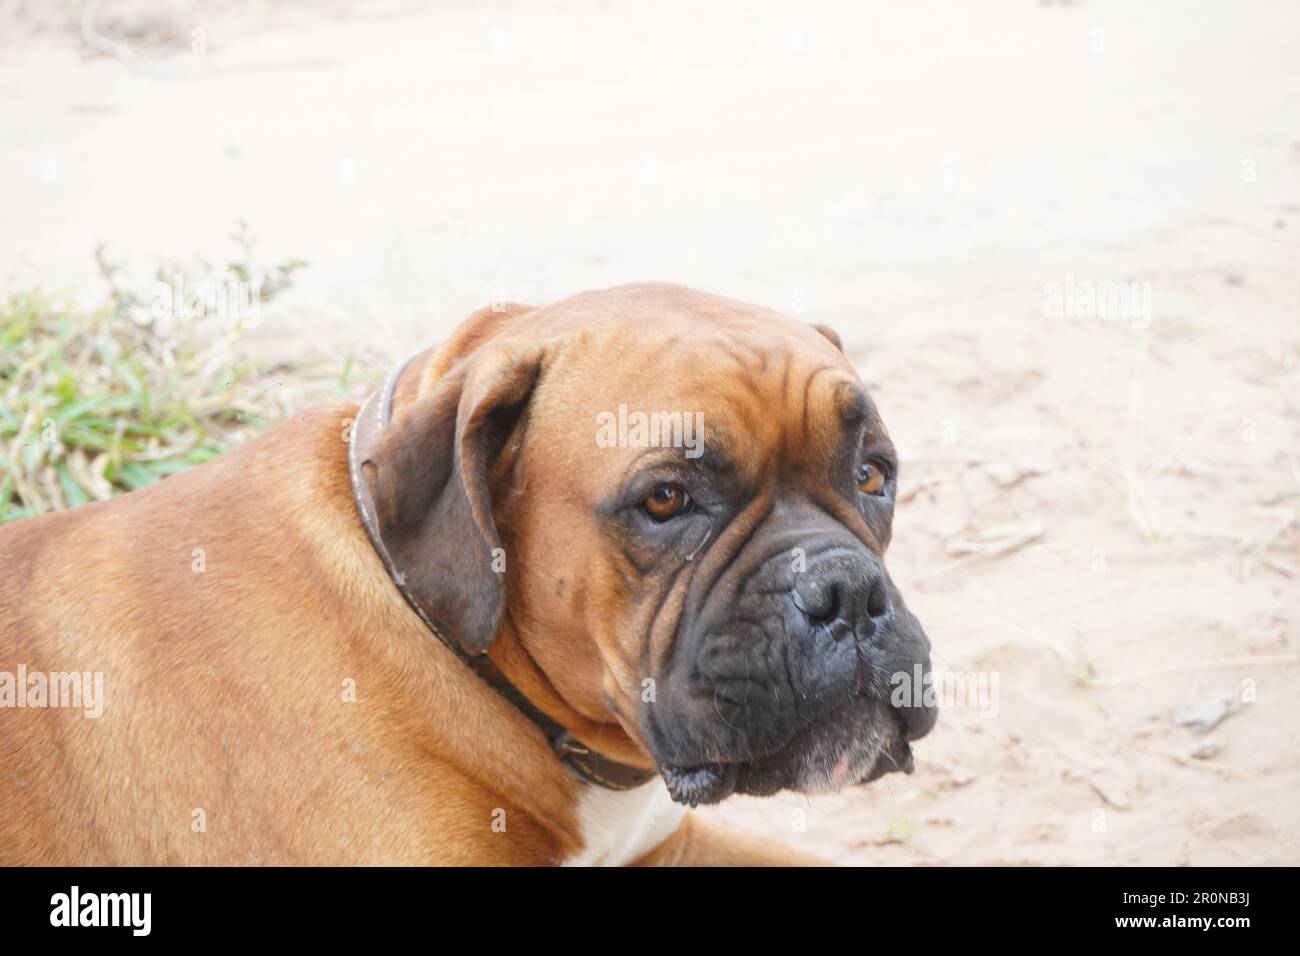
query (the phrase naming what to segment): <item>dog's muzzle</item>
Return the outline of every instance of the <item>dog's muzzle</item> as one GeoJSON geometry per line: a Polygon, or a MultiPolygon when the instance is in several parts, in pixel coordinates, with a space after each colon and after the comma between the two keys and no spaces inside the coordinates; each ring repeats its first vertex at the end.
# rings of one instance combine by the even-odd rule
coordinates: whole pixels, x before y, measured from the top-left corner
{"type": "Polygon", "coordinates": [[[663,776],[675,800],[692,805],[717,801],[734,792],[764,795],[787,789],[815,791],[869,782],[891,772],[912,772],[911,743],[932,730],[938,713],[915,681],[927,682],[930,645],[922,627],[906,607],[879,559],[856,542],[838,541],[809,556],[806,569],[791,569],[784,549],[735,577],[742,582],[733,588],[724,580],[682,632],[662,687],[661,703],[648,705],[645,723],[663,776]]]}

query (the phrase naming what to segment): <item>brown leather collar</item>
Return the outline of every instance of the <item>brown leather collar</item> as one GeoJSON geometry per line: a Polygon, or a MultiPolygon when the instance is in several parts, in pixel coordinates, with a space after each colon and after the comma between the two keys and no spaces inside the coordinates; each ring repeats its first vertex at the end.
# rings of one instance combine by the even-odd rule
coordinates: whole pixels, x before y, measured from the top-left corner
{"type": "Polygon", "coordinates": [[[653,771],[617,762],[586,747],[561,725],[540,711],[507,679],[486,654],[473,656],[443,636],[404,583],[404,577],[386,549],[379,534],[373,498],[363,467],[380,436],[392,418],[394,393],[402,374],[410,363],[409,359],[387,379],[383,387],[369,396],[358,412],[349,441],[349,472],[356,510],[371,543],[400,594],[433,635],[492,688],[530,719],[543,733],[557,757],[581,780],[612,790],[627,790],[648,782],[657,774],[653,771]]]}

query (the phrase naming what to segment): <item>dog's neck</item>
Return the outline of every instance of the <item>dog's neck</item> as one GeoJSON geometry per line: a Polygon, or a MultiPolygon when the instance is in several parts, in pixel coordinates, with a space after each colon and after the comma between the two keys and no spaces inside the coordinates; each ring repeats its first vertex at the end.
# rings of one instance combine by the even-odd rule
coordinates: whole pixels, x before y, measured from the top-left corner
{"type": "Polygon", "coordinates": [[[507,619],[488,653],[492,661],[513,686],[550,719],[562,725],[577,739],[609,759],[648,771],[647,779],[655,775],[652,763],[623,726],[617,715],[607,713],[594,716],[584,713],[574,706],[551,681],[507,619]]]}
{"type": "Polygon", "coordinates": [[[615,723],[593,721],[580,714],[562,698],[509,627],[504,627],[490,654],[472,655],[443,635],[406,584],[402,569],[396,567],[380,536],[373,495],[361,466],[390,422],[397,404],[413,400],[430,371],[427,366],[431,352],[422,353],[401,366],[363,403],[354,422],[349,441],[349,474],[357,513],[373,547],[401,596],[434,636],[483,679],[486,684],[509,701],[541,730],[556,756],[579,779],[608,789],[623,790],[644,784],[655,776],[655,771],[626,733],[615,723]]]}

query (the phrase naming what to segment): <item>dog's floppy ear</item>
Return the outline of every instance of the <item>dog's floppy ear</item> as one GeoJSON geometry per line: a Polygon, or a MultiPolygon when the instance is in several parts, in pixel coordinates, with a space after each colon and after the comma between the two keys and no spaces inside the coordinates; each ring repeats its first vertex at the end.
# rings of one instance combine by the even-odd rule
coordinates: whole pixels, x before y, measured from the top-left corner
{"type": "Polygon", "coordinates": [[[500,538],[493,519],[489,479],[490,466],[518,424],[541,371],[541,353],[520,358],[493,350],[490,354],[467,359],[451,369],[428,394],[398,413],[364,464],[373,495],[380,537],[402,582],[443,635],[472,655],[488,650],[501,622],[504,599],[504,566],[500,538]]]}
{"type": "Polygon", "coordinates": [[[843,353],[843,346],[839,334],[826,325],[818,324],[814,324],[812,327],[828,340],[839,350],[843,353]]]}

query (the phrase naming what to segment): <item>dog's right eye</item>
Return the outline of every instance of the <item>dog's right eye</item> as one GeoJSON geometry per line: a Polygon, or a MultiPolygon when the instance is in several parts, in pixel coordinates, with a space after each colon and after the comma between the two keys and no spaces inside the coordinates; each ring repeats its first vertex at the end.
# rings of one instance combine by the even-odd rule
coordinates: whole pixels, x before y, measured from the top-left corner
{"type": "Polygon", "coordinates": [[[679,515],[689,507],[691,499],[684,489],[678,484],[665,483],[657,486],[643,502],[643,508],[654,521],[661,523],[679,515]]]}

